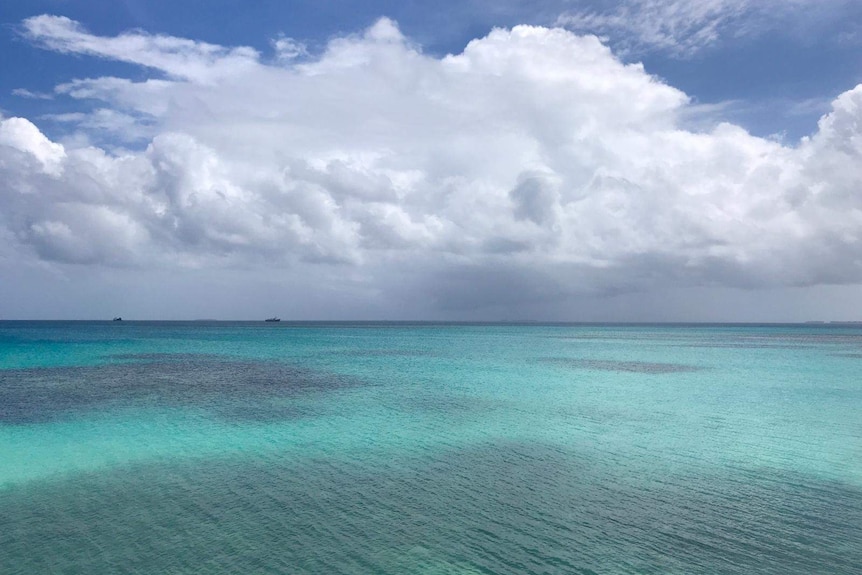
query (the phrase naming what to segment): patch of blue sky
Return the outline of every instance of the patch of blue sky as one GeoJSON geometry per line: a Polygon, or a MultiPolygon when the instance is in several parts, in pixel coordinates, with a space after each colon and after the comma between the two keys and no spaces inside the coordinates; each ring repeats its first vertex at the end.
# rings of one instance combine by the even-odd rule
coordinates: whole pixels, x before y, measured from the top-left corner
{"type": "Polygon", "coordinates": [[[756,135],[783,137],[788,144],[815,131],[817,119],[828,110],[830,100],[862,81],[862,61],[857,57],[862,37],[862,3],[842,1],[755,4],[747,0],[711,0],[703,4],[673,0],[582,1],[542,0],[530,3],[480,0],[434,3],[386,0],[355,2],[346,0],[281,2],[273,0],[250,3],[233,0],[137,0],[85,2],[37,0],[30,2],[7,2],[0,6],[0,50],[4,55],[4,73],[0,75],[0,110],[4,114],[40,119],[48,136],[62,136],[65,123],[55,121],[58,115],[93,111],[100,104],[55,93],[56,85],[78,78],[115,76],[137,81],[160,76],[160,72],[128,63],[38,49],[22,36],[20,24],[27,17],[45,13],[63,15],[82,23],[92,34],[111,36],[133,29],[231,46],[252,46],[266,59],[273,56],[272,40],[282,36],[306,43],[312,55],[334,36],[359,32],[384,15],[396,20],[405,34],[431,55],[459,53],[470,40],[486,35],[494,27],[509,27],[522,23],[548,26],[562,24],[582,33],[599,33],[623,60],[643,62],[647,71],[689,94],[694,101],[714,111],[714,121],[730,121],[741,125],[756,135]]]}

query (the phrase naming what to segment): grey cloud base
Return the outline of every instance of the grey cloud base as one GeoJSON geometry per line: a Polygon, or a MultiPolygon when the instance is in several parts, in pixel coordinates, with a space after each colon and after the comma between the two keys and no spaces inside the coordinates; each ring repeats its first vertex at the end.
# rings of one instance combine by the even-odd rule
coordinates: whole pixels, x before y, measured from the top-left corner
{"type": "Polygon", "coordinates": [[[105,77],[75,80],[56,87],[58,97],[100,100],[102,108],[64,119],[74,132],[53,142],[29,119],[0,117],[0,235],[8,241],[0,256],[4,270],[36,265],[181,273],[234,270],[279,270],[278,278],[302,277],[340,295],[345,309],[453,314],[482,310],[547,310],[574,300],[687,287],[765,289],[862,283],[862,85],[838,96],[813,135],[791,146],[754,136],[726,122],[696,132],[685,124],[691,104],[685,94],[649,75],[640,65],[624,65],[595,37],[533,26],[495,31],[470,43],[460,55],[428,57],[385,18],[361,34],[333,39],[322,53],[313,56],[292,39],[279,39],[286,48],[269,60],[249,48],[228,48],[134,31],[112,38],[91,35],[74,21],[44,15],[24,22],[30,40],[50,50],[139,64],[153,73],[147,81],[105,77]]]}

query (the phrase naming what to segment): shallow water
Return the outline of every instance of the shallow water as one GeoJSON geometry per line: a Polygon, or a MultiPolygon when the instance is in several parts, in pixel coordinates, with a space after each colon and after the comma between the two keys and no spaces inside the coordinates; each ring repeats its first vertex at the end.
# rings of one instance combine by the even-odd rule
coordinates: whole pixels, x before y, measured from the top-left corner
{"type": "Polygon", "coordinates": [[[701,573],[859,573],[862,550],[862,329],[849,326],[620,326],[388,324],[143,323],[125,322],[0,322],[0,573],[701,573]]]}

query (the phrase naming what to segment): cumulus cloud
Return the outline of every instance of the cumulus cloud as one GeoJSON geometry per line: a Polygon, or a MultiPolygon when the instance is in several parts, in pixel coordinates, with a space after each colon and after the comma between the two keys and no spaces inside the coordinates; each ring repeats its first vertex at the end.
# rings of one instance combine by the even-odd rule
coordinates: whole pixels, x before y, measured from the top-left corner
{"type": "Polygon", "coordinates": [[[4,120],[0,120],[0,145],[24,154],[23,161],[32,163],[34,159],[43,172],[57,175],[62,168],[61,164],[66,155],[62,145],[52,142],[40,132],[38,128],[30,122],[22,118],[11,118],[4,120]]]}
{"type": "Polygon", "coordinates": [[[56,87],[61,96],[101,100],[98,111],[62,118],[84,136],[69,142],[111,140],[119,129],[144,139],[141,147],[125,150],[51,142],[29,119],[0,117],[0,226],[24,254],[54,262],[152,268],[295,267],[335,270],[375,298],[423,298],[444,309],[563,300],[573,294],[609,294],[660,286],[789,286],[862,282],[862,85],[838,97],[814,134],[793,146],[753,136],[730,123],[699,131],[687,127],[692,105],[684,93],[648,74],[640,64],[624,64],[599,39],[558,29],[524,26],[497,30],[468,44],[461,53],[438,58],[425,54],[385,18],[363,33],[333,39],[320,54],[292,58],[298,47],[284,43],[284,57],[268,64],[254,51],[137,32],[100,38],[69,19],[42,16],[24,22],[29,39],[49,49],[132,62],[156,71],[157,76],[144,81],[107,77],[74,80],[56,87]]]}

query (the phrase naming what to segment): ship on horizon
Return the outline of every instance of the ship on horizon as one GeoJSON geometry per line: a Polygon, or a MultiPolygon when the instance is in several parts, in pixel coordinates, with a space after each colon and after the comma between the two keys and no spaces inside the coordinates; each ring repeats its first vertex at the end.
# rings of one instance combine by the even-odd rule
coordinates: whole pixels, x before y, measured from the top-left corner
{"type": "Polygon", "coordinates": [[[280,322],[281,320],[280,318],[276,317],[273,317],[265,319],[265,322],[280,322]]]}

